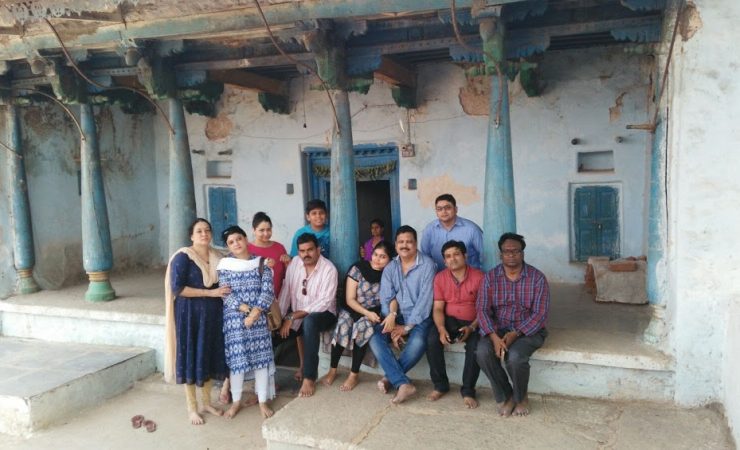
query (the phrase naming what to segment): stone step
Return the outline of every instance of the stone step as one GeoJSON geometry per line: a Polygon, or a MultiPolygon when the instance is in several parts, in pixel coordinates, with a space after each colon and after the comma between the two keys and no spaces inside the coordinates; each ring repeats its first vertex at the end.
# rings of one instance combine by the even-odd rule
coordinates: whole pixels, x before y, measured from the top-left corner
{"type": "Polygon", "coordinates": [[[83,409],[94,406],[131,388],[136,381],[152,374],[156,367],[154,350],[140,347],[123,347],[51,342],[0,336],[0,433],[23,436],[78,414],[83,409]]]}
{"type": "MultiPolygon", "coordinates": [[[[639,340],[633,334],[613,332],[605,333],[593,330],[567,329],[550,329],[544,346],[534,353],[531,360],[530,392],[536,393],[620,400],[672,401],[674,393],[674,378],[673,359],[639,340]]],[[[447,372],[450,382],[460,384],[465,355],[463,343],[447,346],[445,354],[447,372]]],[[[425,356],[409,373],[410,378],[417,380],[430,380],[428,365],[425,356]]],[[[320,359],[321,373],[329,369],[329,355],[322,352],[320,359]]],[[[482,372],[477,382],[478,387],[490,387],[487,379],[482,372]]],[[[363,365],[361,370],[380,375],[382,371],[380,367],[372,368],[363,365]]],[[[345,367],[350,367],[350,357],[343,357],[340,364],[345,367]]]]}
{"type": "MultiPolygon", "coordinates": [[[[114,305],[84,302],[84,291],[78,298],[63,291],[59,299],[47,299],[48,292],[44,291],[27,296],[17,297],[18,301],[0,301],[0,334],[13,337],[39,339],[54,342],[67,342],[85,344],[98,344],[120,346],[137,346],[155,349],[155,361],[159,371],[163,371],[164,325],[164,315],[152,305],[153,301],[144,301],[139,298],[125,298],[115,300],[114,305]]],[[[164,301],[157,298],[157,306],[164,301]]]]}

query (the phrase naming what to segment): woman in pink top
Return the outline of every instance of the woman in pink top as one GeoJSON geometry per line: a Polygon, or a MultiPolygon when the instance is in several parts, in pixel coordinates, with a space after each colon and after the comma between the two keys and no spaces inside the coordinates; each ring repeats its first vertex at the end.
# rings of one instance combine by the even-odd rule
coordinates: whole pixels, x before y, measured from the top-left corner
{"type": "Polygon", "coordinates": [[[279,296],[285,275],[286,265],[290,263],[291,259],[283,245],[277,242],[271,240],[272,234],[272,223],[270,217],[263,212],[258,212],[254,215],[252,223],[254,234],[254,240],[248,243],[248,250],[250,254],[261,256],[266,258],[266,263],[272,268],[273,272],[274,291],[276,298],[279,296]]]}
{"type": "Polygon", "coordinates": [[[380,219],[375,219],[371,220],[370,226],[371,238],[360,247],[360,256],[368,262],[372,261],[372,255],[376,245],[380,242],[384,240],[384,222],[380,219]]]}

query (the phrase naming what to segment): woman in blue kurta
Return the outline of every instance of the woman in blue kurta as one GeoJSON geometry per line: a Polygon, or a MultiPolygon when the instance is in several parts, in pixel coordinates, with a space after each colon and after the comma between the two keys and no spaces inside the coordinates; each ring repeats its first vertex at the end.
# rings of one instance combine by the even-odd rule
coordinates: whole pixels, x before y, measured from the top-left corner
{"type": "Polygon", "coordinates": [[[205,423],[196,405],[195,386],[201,387],[202,402],[204,411],[220,416],[222,412],[211,405],[212,380],[223,380],[226,374],[224,351],[222,297],[231,291],[227,286],[219,287],[216,267],[221,255],[211,248],[211,225],[207,220],[198,218],[190,227],[192,246],[179,249],[170,259],[165,279],[166,307],[165,380],[169,382],[175,381],[179,384],[185,384],[189,420],[195,425],[205,423]]]}
{"type": "Polygon", "coordinates": [[[264,418],[272,416],[273,412],[268,402],[275,397],[275,384],[274,380],[275,368],[272,347],[271,334],[268,328],[266,314],[274,299],[273,272],[261,258],[255,258],[249,253],[246,233],[239,226],[232,226],[223,231],[222,238],[232,255],[219,261],[218,272],[221,282],[231,287],[231,293],[224,298],[223,312],[226,361],[230,371],[230,382],[232,398],[232,405],[225,415],[230,418],[235,416],[241,408],[241,397],[245,378],[253,378],[261,412],[264,418]]]}

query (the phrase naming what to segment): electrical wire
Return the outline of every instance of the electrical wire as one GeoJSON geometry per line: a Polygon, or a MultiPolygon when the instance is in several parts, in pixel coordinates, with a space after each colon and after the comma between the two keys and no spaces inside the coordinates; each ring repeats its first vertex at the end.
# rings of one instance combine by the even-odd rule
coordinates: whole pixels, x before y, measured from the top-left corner
{"type": "Polygon", "coordinates": [[[652,129],[654,133],[657,126],[658,115],[667,79],[668,72],[671,61],[678,30],[679,23],[683,14],[685,3],[681,2],[678,9],[673,29],[671,41],[668,52],[665,66],[660,86],[659,94],[656,103],[652,121],[652,129]]]}
{"type": "MultiPolygon", "coordinates": [[[[58,104],[61,108],[62,107],[67,114],[72,120],[75,124],[79,132],[81,141],[86,141],[84,134],[78,121],[74,115],[68,107],[62,102],[55,97],[44,92],[36,89],[24,87],[17,90],[22,90],[29,91],[47,98],[58,104]]],[[[0,86],[0,89],[13,92],[16,89],[0,86]]]]}
{"type": "Polygon", "coordinates": [[[44,17],[44,20],[52,31],[60,45],[62,50],[70,65],[86,82],[103,90],[127,90],[135,93],[143,97],[150,103],[160,112],[170,131],[174,135],[175,131],[167,117],[164,111],[157,102],[154,101],[148,94],[141,90],[127,86],[106,86],[91,79],[86,75],[82,71],[74,61],[56,29],[48,19],[44,17]]]}
{"type": "Polygon", "coordinates": [[[278,43],[273,33],[261,7],[258,0],[253,0],[253,2],[258,11],[267,32],[272,43],[279,53],[295,64],[305,68],[308,72],[317,77],[325,91],[329,100],[333,113],[335,127],[337,135],[340,135],[340,130],[337,110],[327,84],[317,72],[309,65],[296,59],[282,49],[278,43]]]}
{"type": "Polygon", "coordinates": [[[23,159],[23,156],[19,154],[12,148],[6,144],[4,142],[0,141],[0,146],[7,150],[8,152],[14,156],[19,159],[23,159]]]}
{"type": "Polygon", "coordinates": [[[498,81],[498,97],[495,120],[495,127],[498,128],[500,124],[501,113],[502,109],[504,81],[503,74],[499,63],[490,52],[485,51],[485,49],[480,50],[473,47],[464,42],[459,30],[456,17],[456,0],[451,0],[451,21],[456,38],[460,45],[469,51],[476,53],[482,53],[488,57],[491,62],[493,63],[497,73],[498,81]]]}

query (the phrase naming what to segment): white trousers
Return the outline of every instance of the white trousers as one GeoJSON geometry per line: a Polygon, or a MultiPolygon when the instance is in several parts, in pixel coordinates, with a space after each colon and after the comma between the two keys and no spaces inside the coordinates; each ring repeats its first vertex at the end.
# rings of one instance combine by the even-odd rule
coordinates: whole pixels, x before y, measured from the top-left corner
{"type": "MultiPolygon", "coordinates": [[[[274,375],[270,375],[270,371],[268,367],[257,369],[249,375],[254,375],[255,385],[255,391],[257,395],[259,403],[263,403],[274,398],[276,394],[275,391],[275,384],[274,375]]],[[[242,396],[245,373],[235,373],[231,372],[230,377],[231,391],[233,402],[240,401],[242,396]]]]}

